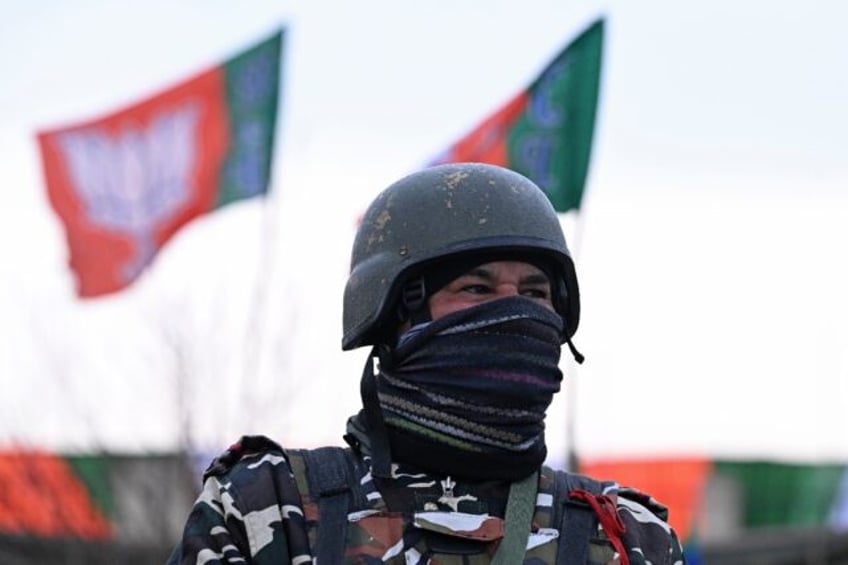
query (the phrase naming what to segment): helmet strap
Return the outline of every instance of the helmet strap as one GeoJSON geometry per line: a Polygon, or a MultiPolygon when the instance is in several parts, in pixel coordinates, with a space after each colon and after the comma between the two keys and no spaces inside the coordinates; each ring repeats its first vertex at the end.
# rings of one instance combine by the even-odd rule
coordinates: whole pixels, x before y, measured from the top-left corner
{"type": "Polygon", "coordinates": [[[399,313],[402,320],[409,320],[412,326],[431,321],[431,317],[429,309],[427,287],[424,276],[417,277],[407,282],[402,291],[401,301],[399,313]]]}
{"type": "Polygon", "coordinates": [[[370,431],[369,436],[371,446],[372,468],[372,474],[377,477],[391,478],[391,456],[387,432],[378,397],[376,380],[374,372],[374,361],[379,357],[376,345],[369,354],[362,376],[360,390],[367,427],[370,431]]]}
{"type": "Polygon", "coordinates": [[[585,359],[584,355],[579,352],[576,348],[572,342],[570,337],[566,339],[566,343],[574,359],[578,364],[582,364],[585,359]]]}

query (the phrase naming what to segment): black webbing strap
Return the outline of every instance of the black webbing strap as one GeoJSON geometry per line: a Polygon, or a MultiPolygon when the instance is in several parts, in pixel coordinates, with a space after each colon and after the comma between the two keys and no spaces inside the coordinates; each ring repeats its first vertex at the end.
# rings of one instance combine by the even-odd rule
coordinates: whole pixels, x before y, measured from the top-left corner
{"type": "Polygon", "coordinates": [[[391,455],[386,426],[379,402],[376,378],[374,372],[374,364],[375,358],[380,358],[380,352],[381,346],[374,346],[365,364],[360,384],[360,391],[366,423],[370,433],[372,473],[374,477],[385,478],[391,478],[391,455]]]}
{"type": "Polygon", "coordinates": [[[582,489],[594,494],[603,494],[603,483],[581,475],[559,471],[555,473],[554,496],[554,525],[559,524],[559,537],[558,542],[557,565],[586,565],[588,558],[589,543],[597,530],[598,520],[596,514],[587,503],[569,498],[569,493],[574,489],[582,489]]]}
{"type": "Polygon", "coordinates": [[[307,471],[307,476],[311,497],[317,501],[318,511],[317,546],[314,551],[317,565],[330,565],[342,562],[345,548],[348,510],[351,503],[351,489],[356,486],[356,479],[344,448],[330,446],[302,452],[307,471]]]}

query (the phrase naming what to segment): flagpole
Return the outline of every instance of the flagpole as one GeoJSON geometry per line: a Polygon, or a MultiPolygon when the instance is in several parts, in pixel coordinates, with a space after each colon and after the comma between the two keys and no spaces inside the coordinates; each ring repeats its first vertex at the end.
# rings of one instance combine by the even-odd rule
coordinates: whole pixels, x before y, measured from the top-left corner
{"type": "MultiPolygon", "coordinates": [[[[577,399],[577,375],[579,365],[573,357],[569,357],[569,370],[565,377],[566,383],[566,439],[567,449],[566,470],[573,472],[579,472],[579,462],[576,447],[577,399]]],[[[583,236],[583,225],[582,216],[578,208],[574,216],[574,234],[570,248],[572,259],[576,266],[580,253],[583,236]]]]}
{"type": "Polygon", "coordinates": [[[276,264],[276,239],[278,234],[276,216],[277,212],[276,208],[277,200],[272,190],[266,194],[262,207],[262,217],[260,223],[260,249],[244,336],[243,353],[244,357],[239,392],[240,400],[239,405],[241,413],[246,415],[244,427],[239,433],[257,433],[255,426],[259,415],[263,412],[258,405],[258,398],[264,396],[259,390],[263,384],[262,371],[262,360],[266,335],[268,295],[276,264]],[[259,391],[259,397],[254,397],[253,390],[259,391]]]}
{"type": "MultiPolygon", "coordinates": [[[[239,414],[245,414],[244,418],[236,418],[243,423],[244,429],[239,433],[257,433],[256,422],[264,412],[259,405],[274,400],[274,394],[266,394],[263,379],[263,355],[265,348],[269,289],[275,272],[277,249],[278,223],[277,218],[279,201],[273,180],[279,177],[276,165],[278,161],[282,138],[280,129],[281,99],[282,88],[280,84],[279,69],[274,89],[276,98],[273,105],[273,128],[271,132],[265,183],[265,194],[262,203],[258,263],[254,272],[255,277],[244,335],[242,373],[239,380],[240,389],[238,395],[240,400],[237,410],[239,414]]],[[[281,65],[282,52],[283,30],[279,30],[272,38],[276,43],[274,56],[281,65]]]]}

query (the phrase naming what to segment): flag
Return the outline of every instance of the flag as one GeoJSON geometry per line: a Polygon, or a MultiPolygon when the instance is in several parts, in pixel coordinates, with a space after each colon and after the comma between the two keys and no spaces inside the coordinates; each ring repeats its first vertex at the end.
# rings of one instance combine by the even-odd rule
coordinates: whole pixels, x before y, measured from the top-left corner
{"type": "Polygon", "coordinates": [[[80,297],[93,297],[117,291],[132,283],[151,262],[160,248],[188,221],[231,202],[267,193],[268,189],[277,112],[283,29],[232,58],[147,99],[100,118],[37,134],[49,201],[63,224],[69,249],[69,261],[80,297]]]}
{"type": "Polygon", "coordinates": [[[669,523],[685,544],[699,538],[717,540],[722,536],[737,535],[749,531],[779,528],[846,528],[848,524],[848,465],[842,462],[787,462],[752,460],[713,459],[703,456],[681,456],[582,460],[579,466],[580,473],[609,480],[647,492],[669,509],[669,523]]]}
{"type": "Polygon", "coordinates": [[[508,167],[530,178],[545,191],[555,208],[561,212],[580,208],[589,165],[598,97],[604,33],[604,20],[599,18],[563,49],[531,84],[437,158],[434,164],[467,161],[483,162],[508,167]]]}

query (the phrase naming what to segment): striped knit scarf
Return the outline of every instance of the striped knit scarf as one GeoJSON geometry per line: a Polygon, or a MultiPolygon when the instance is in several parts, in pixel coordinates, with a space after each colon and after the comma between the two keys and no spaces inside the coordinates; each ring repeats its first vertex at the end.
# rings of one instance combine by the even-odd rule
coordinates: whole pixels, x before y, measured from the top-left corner
{"type": "Polygon", "coordinates": [[[410,463],[429,471],[473,479],[518,479],[536,470],[545,458],[544,417],[554,393],[559,390],[562,374],[558,367],[563,323],[557,314],[523,297],[512,297],[486,303],[445,316],[403,337],[395,350],[380,355],[380,372],[376,380],[377,396],[392,456],[395,461],[410,463]]]}

